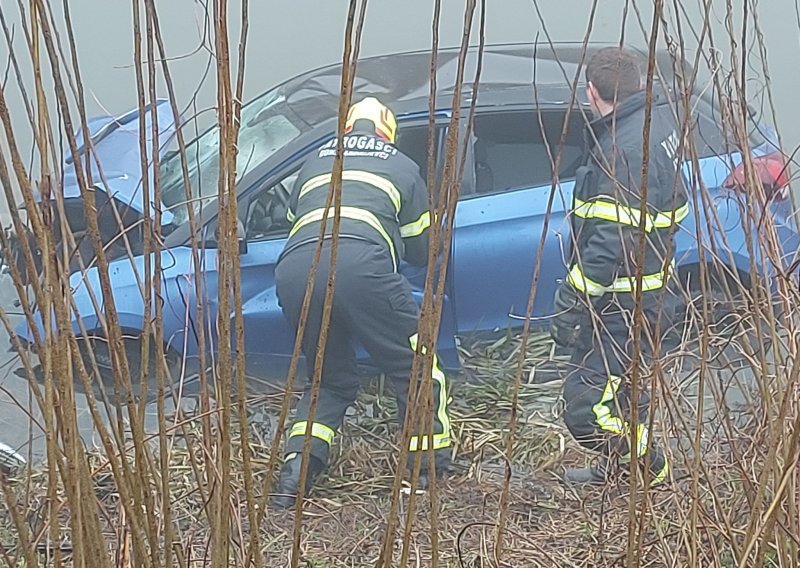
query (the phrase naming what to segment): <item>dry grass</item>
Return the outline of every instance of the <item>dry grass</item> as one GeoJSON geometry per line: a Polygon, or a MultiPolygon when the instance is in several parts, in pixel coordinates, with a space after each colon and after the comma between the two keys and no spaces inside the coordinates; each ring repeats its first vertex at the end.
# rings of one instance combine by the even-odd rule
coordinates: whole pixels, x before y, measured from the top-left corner
{"type": "MultiPolygon", "coordinates": [[[[511,495],[504,557],[500,566],[622,566],[628,542],[629,485],[615,482],[605,489],[577,490],[564,486],[557,478],[564,465],[584,462],[584,454],[573,444],[558,417],[560,382],[523,385],[519,426],[511,471],[511,495]]],[[[440,566],[497,566],[493,559],[494,525],[506,470],[504,456],[509,410],[510,371],[506,361],[518,353],[519,338],[510,337],[491,344],[471,347],[464,375],[453,380],[451,412],[457,440],[452,475],[440,484],[439,549],[440,566]]],[[[373,567],[379,555],[391,498],[392,481],[397,462],[395,407],[391,393],[383,390],[381,381],[371,381],[361,394],[338,439],[329,473],[320,480],[304,511],[301,566],[373,567]]],[[[207,564],[209,531],[206,511],[190,461],[202,464],[202,434],[199,424],[192,423],[185,438],[172,438],[170,475],[173,515],[178,537],[175,551],[183,566],[207,564]]],[[[652,492],[636,500],[639,510],[646,505],[644,532],[638,552],[642,566],[680,566],[685,557],[682,522],[690,505],[688,481],[679,481],[667,489],[652,492]]],[[[111,552],[118,561],[126,552],[127,530],[113,480],[101,455],[91,456],[95,490],[111,552]]],[[[266,566],[286,566],[291,549],[294,512],[270,512],[259,532],[266,566]]],[[[232,445],[232,536],[235,554],[241,554],[250,533],[245,514],[245,494],[238,434],[232,445]]],[[[251,426],[250,437],[256,481],[261,483],[266,470],[273,425],[263,418],[277,410],[278,396],[252,401],[262,418],[251,426]]],[[[412,565],[429,566],[431,562],[430,502],[424,495],[416,508],[410,544],[412,565]]],[[[28,494],[27,521],[35,535],[44,530],[46,475],[34,472],[27,481],[16,485],[21,497],[28,494]]],[[[717,467],[712,481],[718,496],[727,496],[728,503],[703,503],[711,517],[715,508],[737,504],[735,468],[717,467]]],[[[527,367],[532,368],[550,352],[545,338],[535,335],[530,343],[527,367]]],[[[721,557],[722,539],[714,534],[712,517],[708,519],[708,558],[721,557]]],[[[62,551],[70,552],[68,511],[62,509],[62,551]]],[[[7,515],[3,515],[3,546],[12,551],[15,544],[7,515]]],[[[398,557],[405,525],[407,500],[403,500],[396,549],[398,557]]],[[[55,547],[41,538],[38,549],[44,564],[55,547]]]]}

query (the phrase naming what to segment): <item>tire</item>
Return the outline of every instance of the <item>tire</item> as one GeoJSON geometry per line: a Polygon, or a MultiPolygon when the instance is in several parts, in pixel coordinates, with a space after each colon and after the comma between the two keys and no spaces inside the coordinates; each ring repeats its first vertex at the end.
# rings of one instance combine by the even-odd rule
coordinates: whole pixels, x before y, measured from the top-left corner
{"type": "MultiPolygon", "coordinates": [[[[107,339],[102,336],[91,336],[84,338],[79,338],[79,344],[84,365],[92,380],[96,394],[101,394],[97,391],[102,389],[108,397],[112,397],[117,386],[120,393],[124,393],[123,383],[118,381],[114,374],[111,353],[107,339]],[[97,370],[95,373],[93,361],[97,364],[97,370]]],[[[131,333],[122,331],[125,353],[130,373],[130,378],[134,396],[139,398],[141,394],[142,346],[142,339],[138,332],[131,333]]],[[[160,360],[152,337],[149,344],[148,367],[144,375],[145,381],[145,396],[147,400],[155,399],[157,392],[156,366],[160,360]]],[[[178,376],[180,370],[178,354],[168,348],[164,353],[167,365],[165,380],[165,384],[168,388],[178,376]]]]}
{"type": "Polygon", "coordinates": [[[671,349],[675,346],[688,347],[696,351],[703,336],[699,331],[707,327],[711,361],[712,366],[726,367],[746,365],[749,357],[758,357],[759,353],[770,351],[772,344],[768,337],[758,337],[754,306],[751,301],[750,293],[754,285],[749,276],[738,272],[735,276],[710,266],[709,284],[704,291],[700,283],[700,267],[696,265],[680,271],[680,285],[676,294],[674,323],[666,340],[671,349]]]}

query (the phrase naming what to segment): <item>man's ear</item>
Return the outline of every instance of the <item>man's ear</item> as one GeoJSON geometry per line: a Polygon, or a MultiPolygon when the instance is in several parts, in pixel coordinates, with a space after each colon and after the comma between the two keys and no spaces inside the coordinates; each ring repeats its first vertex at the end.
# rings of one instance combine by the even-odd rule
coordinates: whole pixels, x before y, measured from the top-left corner
{"type": "Polygon", "coordinates": [[[598,95],[596,87],[594,86],[592,82],[588,82],[587,85],[587,95],[590,100],[591,101],[595,101],[598,99],[598,95]]]}

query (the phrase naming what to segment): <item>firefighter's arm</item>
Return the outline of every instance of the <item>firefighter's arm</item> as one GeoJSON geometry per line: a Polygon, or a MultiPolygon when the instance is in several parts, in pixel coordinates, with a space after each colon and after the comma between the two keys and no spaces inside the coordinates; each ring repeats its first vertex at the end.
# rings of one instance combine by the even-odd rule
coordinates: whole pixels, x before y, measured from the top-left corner
{"type": "Polygon", "coordinates": [[[286,213],[286,220],[292,225],[295,221],[300,189],[302,185],[306,181],[307,177],[305,174],[305,167],[303,167],[299,173],[290,192],[289,202],[286,213]]]}
{"type": "Polygon", "coordinates": [[[429,228],[431,224],[431,214],[428,207],[428,194],[426,185],[420,176],[416,175],[411,194],[403,205],[399,215],[401,237],[403,238],[405,251],[404,259],[411,264],[421,266],[427,264],[429,240],[429,228]]]}

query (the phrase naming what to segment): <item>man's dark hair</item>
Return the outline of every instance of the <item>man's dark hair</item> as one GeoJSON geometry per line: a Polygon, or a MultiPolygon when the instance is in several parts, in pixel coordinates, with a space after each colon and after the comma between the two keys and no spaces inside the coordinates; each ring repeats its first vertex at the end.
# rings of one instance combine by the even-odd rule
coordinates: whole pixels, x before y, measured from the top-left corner
{"type": "Polygon", "coordinates": [[[615,47],[609,47],[598,50],[588,61],[585,72],[586,81],[594,85],[598,94],[605,102],[614,104],[634,94],[642,89],[642,69],[639,57],[633,52],[627,49],[615,47]]]}

